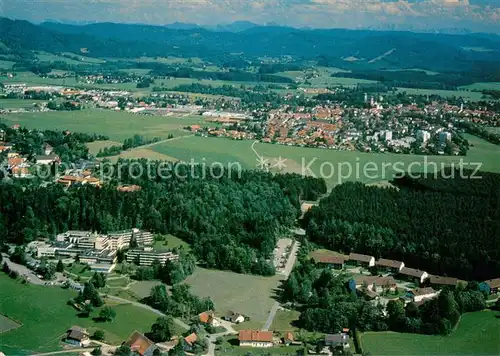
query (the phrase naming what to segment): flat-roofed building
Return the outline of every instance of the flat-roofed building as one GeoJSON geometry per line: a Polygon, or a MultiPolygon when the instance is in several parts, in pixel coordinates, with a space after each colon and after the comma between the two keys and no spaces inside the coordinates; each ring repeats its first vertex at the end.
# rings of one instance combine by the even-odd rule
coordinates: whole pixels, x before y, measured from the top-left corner
{"type": "Polygon", "coordinates": [[[127,262],[136,263],[141,266],[149,266],[157,259],[162,265],[168,260],[173,260],[171,261],[177,260],[179,256],[170,251],[163,252],[155,251],[151,248],[144,248],[142,249],[134,249],[128,251],[126,256],[127,262]]]}

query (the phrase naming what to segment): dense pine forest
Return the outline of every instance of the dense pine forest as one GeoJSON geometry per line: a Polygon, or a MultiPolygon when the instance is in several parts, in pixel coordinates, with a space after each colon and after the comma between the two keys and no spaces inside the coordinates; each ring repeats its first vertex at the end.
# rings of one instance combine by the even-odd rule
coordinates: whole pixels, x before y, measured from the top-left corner
{"type": "Polygon", "coordinates": [[[274,268],[269,261],[279,233],[293,226],[299,214],[299,200],[314,198],[327,191],[324,181],[310,178],[304,179],[297,175],[275,175],[247,170],[239,176],[226,171],[218,178],[200,179],[203,168],[199,167],[194,171],[186,166],[185,171],[169,178],[148,179],[146,174],[141,178],[133,179],[126,174],[129,170],[122,161],[122,181],[138,183],[142,186],[142,191],[131,193],[118,192],[113,182],[99,189],[86,186],[76,186],[66,190],[57,185],[42,186],[0,183],[0,241],[23,244],[41,237],[51,238],[58,232],[78,229],[105,232],[137,227],[161,233],[172,233],[191,243],[198,260],[207,267],[232,270],[237,272],[270,275],[274,274],[274,268]]]}
{"type": "Polygon", "coordinates": [[[318,207],[312,209],[304,218],[303,224],[307,229],[307,235],[310,240],[331,249],[348,253],[352,251],[369,254],[379,257],[402,260],[409,266],[425,270],[429,273],[451,276],[468,280],[474,279],[481,280],[498,277],[500,269],[500,174],[482,173],[482,179],[460,179],[457,171],[456,178],[442,179],[427,178],[413,179],[404,176],[395,182],[400,189],[385,189],[367,186],[357,183],[348,183],[335,187],[329,196],[321,201],[318,207]]]}

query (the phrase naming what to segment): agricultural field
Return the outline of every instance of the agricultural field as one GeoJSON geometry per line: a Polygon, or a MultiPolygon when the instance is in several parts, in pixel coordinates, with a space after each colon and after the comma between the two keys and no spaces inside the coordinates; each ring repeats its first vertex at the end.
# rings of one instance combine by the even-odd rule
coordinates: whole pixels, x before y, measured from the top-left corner
{"type": "Polygon", "coordinates": [[[12,67],[15,63],[16,62],[10,61],[0,60],[0,69],[11,69],[12,67]]]}
{"type": "Polygon", "coordinates": [[[456,330],[450,336],[441,336],[397,333],[393,332],[370,332],[362,334],[361,341],[363,351],[375,355],[481,355],[500,355],[499,335],[500,329],[500,320],[494,316],[499,313],[488,311],[483,311],[463,315],[456,330]]]}
{"type": "Polygon", "coordinates": [[[48,101],[41,100],[37,100],[29,99],[31,100],[15,99],[0,99],[0,109],[12,109],[27,108],[31,108],[36,104],[40,104],[45,103],[48,101]]]}
{"type": "Polygon", "coordinates": [[[470,90],[500,90],[500,82],[479,82],[481,83],[476,83],[469,85],[461,87],[460,86],[461,89],[470,90]]]}
{"type": "Polygon", "coordinates": [[[41,129],[68,130],[75,132],[97,133],[109,136],[110,140],[121,142],[135,134],[138,134],[148,138],[159,137],[166,139],[169,134],[174,134],[175,138],[181,135],[190,135],[191,133],[183,130],[183,127],[195,124],[202,126],[209,126],[214,124],[208,123],[200,116],[188,116],[184,117],[168,116],[138,115],[125,112],[117,112],[109,110],[91,109],[86,110],[33,113],[20,113],[4,115],[3,120],[9,125],[20,124],[29,128],[41,129]]]}
{"type": "MultiPolygon", "coordinates": [[[[154,286],[162,284],[160,281],[133,281],[128,290],[130,292],[138,299],[140,300],[141,299],[149,296],[151,290],[154,286]]],[[[130,299],[126,297],[122,298],[128,299],[130,299]]]]}
{"type": "MultiPolygon", "coordinates": [[[[157,318],[155,314],[144,309],[127,304],[113,306],[116,312],[116,318],[113,322],[107,323],[96,322],[89,318],[78,318],[76,310],[66,304],[68,300],[76,296],[76,292],[55,287],[37,286],[26,284],[13,280],[2,274],[0,278],[0,313],[20,322],[22,326],[16,329],[0,334],[0,348],[4,353],[20,355],[60,350],[60,339],[68,328],[73,325],[85,326],[91,334],[97,329],[105,331],[105,341],[111,344],[119,344],[123,341],[135,330],[145,332],[149,331],[151,326],[157,318]]],[[[94,310],[94,314],[99,312],[94,310]]]]}
{"type": "MultiPolygon", "coordinates": [[[[474,145],[466,157],[450,156],[427,156],[384,153],[365,153],[350,151],[339,151],[258,143],[253,148],[272,163],[281,156],[285,160],[285,171],[306,174],[310,173],[306,167],[310,167],[313,174],[324,177],[330,187],[345,181],[359,181],[368,183],[391,180],[395,173],[408,170],[421,171],[427,168],[431,172],[451,164],[458,165],[461,159],[465,162],[477,162],[482,164],[481,171],[500,172],[500,165],[498,158],[500,151],[500,147],[474,136],[466,135],[467,139],[474,145]]],[[[257,163],[257,157],[251,148],[253,141],[238,141],[221,138],[206,138],[196,136],[154,145],[153,150],[187,162],[193,159],[199,163],[207,163],[220,162],[226,167],[238,168],[238,164],[245,169],[255,168],[257,163]]]]}
{"type": "Polygon", "coordinates": [[[186,279],[186,283],[191,286],[192,292],[201,297],[209,297],[214,301],[216,310],[219,315],[223,315],[230,310],[241,313],[251,318],[249,322],[242,323],[241,326],[245,329],[251,322],[253,326],[261,328],[265,323],[269,312],[275,301],[272,297],[276,289],[279,285],[279,277],[265,277],[250,275],[244,275],[226,271],[212,270],[201,268],[197,268],[194,273],[186,279]]]}
{"type": "Polygon", "coordinates": [[[455,97],[461,97],[468,100],[475,101],[482,100],[483,94],[479,92],[466,91],[460,90],[462,91],[443,90],[431,89],[404,88],[397,88],[397,92],[405,92],[409,95],[431,95],[435,94],[446,98],[455,97]]]}
{"type": "Polygon", "coordinates": [[[500,127],[487,127],[486,129],[490,132],[498,134],[500,134],[500,127]]]}

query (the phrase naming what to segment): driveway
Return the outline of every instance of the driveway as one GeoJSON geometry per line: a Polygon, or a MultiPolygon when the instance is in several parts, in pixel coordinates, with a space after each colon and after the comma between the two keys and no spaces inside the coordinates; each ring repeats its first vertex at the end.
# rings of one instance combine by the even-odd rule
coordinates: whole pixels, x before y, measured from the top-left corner
{"type": "Polygon", "coordinates": [[[208,348],[207,353],[203,355],[205,356],[214,356],[215,354],[215,343],[218,337],[222,337],[222,336],[238,334],[238,332],[233,328],[231,323],[220,319],[216,319],[220,324],[220,326],[224,327],[227,331],[215,334],[211,334],[208,339],[209,343],[208,344],[208,348]]]}

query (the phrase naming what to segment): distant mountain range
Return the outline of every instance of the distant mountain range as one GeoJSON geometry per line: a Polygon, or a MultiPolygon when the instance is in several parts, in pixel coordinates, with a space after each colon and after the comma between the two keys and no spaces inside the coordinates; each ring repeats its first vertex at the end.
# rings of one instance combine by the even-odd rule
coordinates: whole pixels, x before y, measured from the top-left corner
{"type": "Polygon", "coordinates": [[[303,29],[275,26],[259,26],[250,22],[237,22],[212,29],[201,28],[194,24],[176,23],[165,26],[157,26],[133,24],[99,23],[77,25],[48,22],[36,25],[26,21],[0,18],[0,40],[4,46],[0,46],[0,54],[10,51],[21,55],[28,50],[39,50],[51,52],[68,52],[79,53],[81,48],[87,48],[90,56],[101,57],[177,56],[184,57],[198,57],[216,61],[237,52],[247,58],[267,56],[275,57],[287,55],[299,59],[313,59],[321,63],[348,69],[419,68],[440,71],[456,71],[480,68],[481,64],[496,65],[500,64],[500,36],[484,34],[451,35],[447,34],[334,29],[334,30],[303,29]]]}

